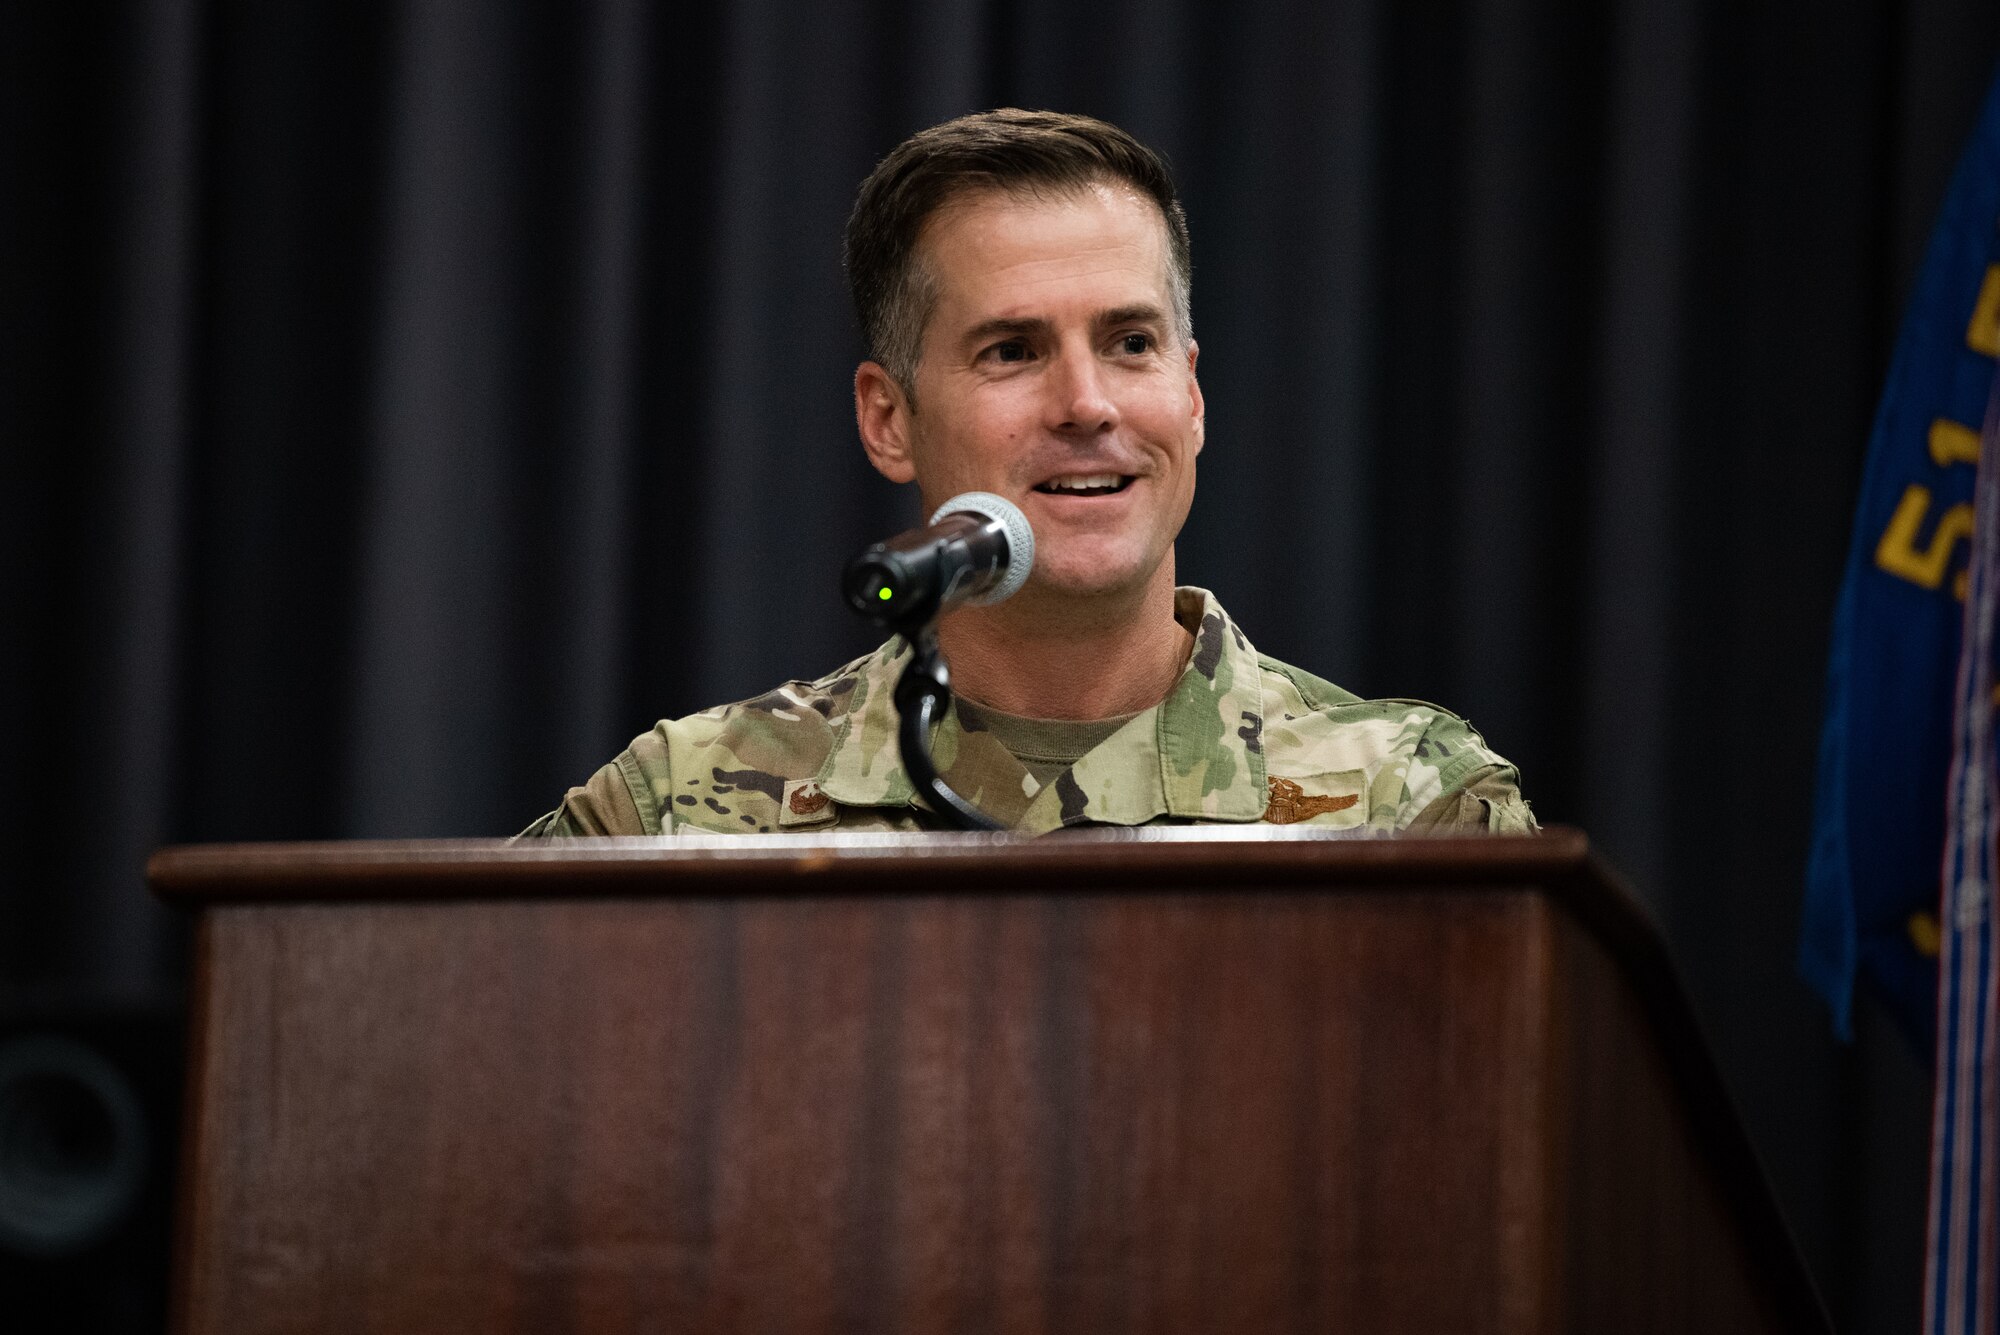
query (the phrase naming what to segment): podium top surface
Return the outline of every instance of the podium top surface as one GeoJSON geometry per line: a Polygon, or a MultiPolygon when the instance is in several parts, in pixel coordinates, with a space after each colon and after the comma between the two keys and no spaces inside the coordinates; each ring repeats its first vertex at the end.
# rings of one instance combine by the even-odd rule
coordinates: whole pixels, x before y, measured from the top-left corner
{"type": "MultiPolygon", "coordinates": [[[[1356,837],[1346,832],[1227,826],[1084,829],[1054,835],[859,833],[549,840],[372,841],[198,845],[161,849],[148,861],[148,879],[160,897],[178,904],[422,896],[431,898],[643,894],[672,890],[663,877],[698,876],[705,894],[792,887],[797,894],[938,893],[940,877],[951,892],[1015,889],[1051,878],[1086,881],[1093,890],[1160,885],[1164,876],[1180,887],[1221,889],[1249,878],[1266,887],[1309,883],[1540,885],[1555,890],[1591,882],[1615,886],[1615,880],[1581,831],[1556,826],[1535,837],[1467,836],[1356,837]]],[[[1637,913],[1629,894],[1614,890],[1637,913]]]]}

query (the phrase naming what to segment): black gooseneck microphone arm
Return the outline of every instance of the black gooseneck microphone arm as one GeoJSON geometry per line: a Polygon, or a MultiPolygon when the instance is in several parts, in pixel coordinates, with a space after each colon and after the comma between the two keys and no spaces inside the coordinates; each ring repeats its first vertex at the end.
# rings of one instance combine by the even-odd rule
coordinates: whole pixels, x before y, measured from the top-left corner
{"type": "Polygon", "coordinates": [[[1005,828],[951,788],[936,769],[929,743],[931,725],[948,710],[951,698],[948,668],[938,648],[934,621],[917,630],[900,632],[912,650],[912,656],[899,678],[892,695],[900,715],[899,742],[902,761],[914,787],[936,814],[957,829],[972,831],[997,831],[1005,828]]]}
{"type": "Polygon", "coordinates": [[[899,746],[904,769],[923,802],[947,825],[969,831],[998,831],[1006,828],[949,787],[939,772],[930,750],[930,730],[951,706],[950,675],[937,641],[937,621],[948,608],[962,602],[997,602],[1011,595],[1025,582],[1033,562],[1034,533],[1017,506],[991,493],[966,493],[944,504],[932,517],[930,526],[871,546],[850,562],[843,575],[843,594],[854,611],[904,639],[912,653],[893,691],[893,700],[899,712],[899,746]]]}

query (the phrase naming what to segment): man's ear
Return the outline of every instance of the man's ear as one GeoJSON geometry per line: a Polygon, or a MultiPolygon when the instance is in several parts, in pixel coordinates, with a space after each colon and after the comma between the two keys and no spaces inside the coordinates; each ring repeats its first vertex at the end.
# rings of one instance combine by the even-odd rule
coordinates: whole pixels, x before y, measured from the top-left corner
{"type": "Polygon", "coordinates": [[[883,366],[872,360],[861,363],[855,375],[854,388],[857,427],[870,462],[886,478],[895,483],[908,483],[916,478],[910,451],[910,405],[902,388],[883,366]]]}
{"type": "Polygon", "coordinates": [[[1197,455],[1205,442],[1205,403],[1196,374],[1196,366],[1198,358],[1198,344],[1190,339],[1187,351],[1187,367],[1190,385],[1191,412],[1193,419],[1193,435],[1197,455]]]}

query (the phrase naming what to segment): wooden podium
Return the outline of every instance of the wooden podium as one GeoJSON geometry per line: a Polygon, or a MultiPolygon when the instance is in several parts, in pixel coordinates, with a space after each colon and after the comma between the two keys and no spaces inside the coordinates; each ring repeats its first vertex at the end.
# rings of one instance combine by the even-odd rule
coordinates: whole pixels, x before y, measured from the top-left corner
{"type": "Polygon", "coordinates": [[[149,871],[159,893],[200,913],[175,1305],[185,1335],[681,1332],[1825,1331],[1826,1321],[1647,920],[1573,830],[1520,839],[1353,840],[1262,828],[1088,832],[1027,842],[1008,836],[879,836],[182,848],[157,854],[149,871]]]}

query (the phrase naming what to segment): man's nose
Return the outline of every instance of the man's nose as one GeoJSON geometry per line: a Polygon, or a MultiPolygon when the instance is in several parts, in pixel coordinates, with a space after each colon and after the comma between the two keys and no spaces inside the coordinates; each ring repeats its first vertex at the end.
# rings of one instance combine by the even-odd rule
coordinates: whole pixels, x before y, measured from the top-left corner
{"type": "Polygon", "coordinates": [[[1055,431],[1095,433],[1112,429],[1118,424],[1118,408],[1106,375],[1107,370],[1091,352],[1064,350],[1049,381],[1048,426],[1055,431]]]}

